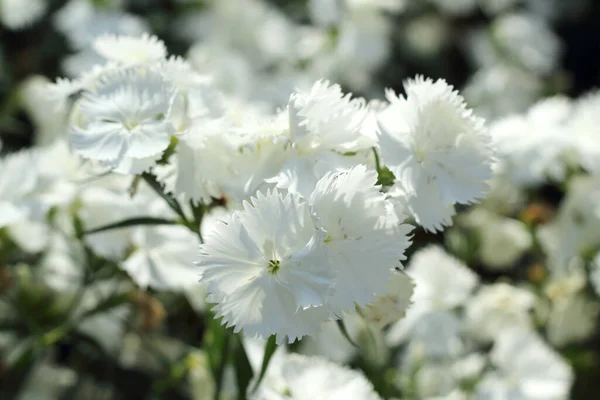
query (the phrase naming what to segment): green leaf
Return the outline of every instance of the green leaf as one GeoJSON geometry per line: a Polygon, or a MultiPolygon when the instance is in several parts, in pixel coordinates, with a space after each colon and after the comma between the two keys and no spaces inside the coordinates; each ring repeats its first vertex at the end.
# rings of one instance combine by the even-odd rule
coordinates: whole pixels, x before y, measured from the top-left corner
{"type": "Polygon", "coordinates": [[[265,347],[261,369],[258,378],[255,383],[252,389],[253,394],[257,390],[265,376],[270,361],[277,348],[276,339],[276,335],[271,335],[269,338],[265,347]]]}
{"type": "Polygon", "coordinates": [[[127,219],[114,223],[84,231],[82,234],[85,235],[89,235],[105,231],[110,230],[134,226],[147,225],[171,225],[179,223],[174,220],[170,220],[161,218],[147,217],[138,217],[134,218],[127,219]]]}
{"type": "Polygon", "coordinates": [[[235,345],[233,355],[233,359],[235,370],[236,380],[238,388],[238,399],[242,400],[246,399],[247,389],[253,376],[253,372],[242,342],[240,335],[236,335],[235,345]]]}
{"type": "Polygon", "coordinates": [[[351,337],[348,332],[345,325],[341,319],[338,319],[336,322],[342,334],[350,344],[357,348],[359,347],[356,343],[351,337]]]}
{"type": "Polygon", "coordinates": [[[165,192],[163,187],[157,180],[155,176],[149,173],[145,172],[141,176],[144,181],[158,194],[162,197],[173,210],[185,221],[188,221],[183,210],[175,198],[165,192]]]}

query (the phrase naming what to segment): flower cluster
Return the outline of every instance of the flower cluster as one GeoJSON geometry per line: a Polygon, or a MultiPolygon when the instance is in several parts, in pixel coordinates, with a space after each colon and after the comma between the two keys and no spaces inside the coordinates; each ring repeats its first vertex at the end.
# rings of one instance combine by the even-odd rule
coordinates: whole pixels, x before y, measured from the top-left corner
{"type": "Polygon", "coordinates": [[[567,92],[560,58],[565,48],[551,27],[558,21],[577,17],[588,0],[462,0],[458,1],[318,0],[284,2],[221,0],[153,2],[126,0],[72,0],[60,2],[0,0],[0,22],[10,39],[2,49],[2,93],[8,90],[0,111],[0,368],[7,377],[8,398],[192,398],[196,400],[420,399],[427,400],[505,399],[558,400],[574,398],[598,375],[595,350],[600,312],[600,141],[598,137],[600,93],[593,90],[574,99],[560,94],[544,98],[542,94],[567,92]],[[448,78],[406,77],[414,72],[448,78]],[[41,68],[46,76],[21,77],[41,68]]]}

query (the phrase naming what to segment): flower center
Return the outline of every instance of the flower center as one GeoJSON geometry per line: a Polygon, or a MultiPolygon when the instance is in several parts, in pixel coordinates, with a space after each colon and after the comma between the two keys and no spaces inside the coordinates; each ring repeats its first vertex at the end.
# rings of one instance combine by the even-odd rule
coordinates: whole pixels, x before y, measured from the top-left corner
{"type": "Polygon", "coordinates": [[[278,260],[269,260],[267,267],[267,270],[269,274],[274,275],[277,273],[280,268],[280,261],[278,260]]]}

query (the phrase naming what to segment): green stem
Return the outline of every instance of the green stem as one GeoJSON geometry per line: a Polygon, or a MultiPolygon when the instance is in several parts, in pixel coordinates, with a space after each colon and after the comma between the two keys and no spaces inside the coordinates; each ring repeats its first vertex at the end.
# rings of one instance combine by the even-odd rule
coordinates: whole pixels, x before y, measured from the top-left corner
{"type": "Polygon", "coordinates": [[[375,164],[377,173],[380,174],[381,172],[381,168],[380,159],[376,148],[374,147],[373,146],[373,151],[375,160],[375,164]]]}
{"type": "Polygon", "coordinates": [[[193,219],[194,228],[193,230],[198,236],[201,244],[204,242],[200,227],[202,220],[204,216],[205,208],[202,203],[196,203],[192,200],[190,200],[190,206],[192,210],[194,221],[193,219]]]}

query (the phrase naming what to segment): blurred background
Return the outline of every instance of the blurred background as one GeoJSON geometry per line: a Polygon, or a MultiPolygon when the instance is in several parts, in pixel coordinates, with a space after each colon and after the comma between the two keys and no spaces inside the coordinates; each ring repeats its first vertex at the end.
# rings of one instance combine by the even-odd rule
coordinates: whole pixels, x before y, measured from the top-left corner
{"type": "MultiPolygon", "coordinates": [[[[220,90],[270,111],[285,105],[291,91],[325,77],[341,84],[346,91],[371,99],[383,99],[385,87],[401,92],[403,81],[418,74],[446,80],[460,90],[470,107],[491,122],[516,114],[523,114],[543,98],[562,94],[576,100],[600,85],[600,1],[589,0],[177,0],[0,0],[0,136],[3,154],[50,143],[64,133],[38,95],[41,87],[62,77],[73,78],[90,69],[99,59],[91,47],[92,40],[103,33],[138,35],[149,32],[164,41],[170,54],[186,58],[198,72],[212,74],[220,90]]],[[[94,326],[53,339],[40,348],[33,346],[17,355],[4,350],[0,359],[0,399],[204,399],[203,355],[189,350],[205,340],[210,327],[201,316],[205,310],[204,302],[189,295],[138,290],[132,298],[120,299],[128,308],[127,323],[104,333],[129,349],[116,351],[93,334],[94,326]]],[[[17,318],[4,318],[0,324],[0,348],[12,348],[27,342],[33,332],[58,328],[66,311],[59,287],[35,280],[35,266],[44,255],[39,251],[26,251],[11,234],[0,230],[0,292],[11,308],[18,307],[17,318]]],[[[478,273],[482,283],[524,282],[543,299],[550,268],[537,243],[529,246],[510,262],[512,268],[495,268],[480,254],[481,234],[474,217],[436,236],[417,229],[411,254],[429,243],[439,243],[478,273]]],[[[597,296],[587,279],[580,287],[590,301],[582,313],[589,327],[572,338],[554,340],[553,346],[574,369],[571,399],[595,399],[600,388],[600,337],[597,296]]],[[[567,191],[562,181],[549,181],[519,188],[523,200],[502,215],[527,225],[532,230],[555,215],[567,191]]],[[[373,380],[387,368],[370,366],[368,357],[356,355],[344,361],[360,366],[373,380]]],[[[383,364],[395,368],[396,349],[383,364]]],[[[547,317],[537,317],[548,340],[547,317]]],[[[397,383],[389,397],[402,395],[402,383],[397,383]]],[[[123,304],[104,304],[112,314],[123,304]]],[[[430,398],[417,392],[404,398],[430,398]]],[[[95,254],[89,262],[100,263],[95,254]]]]}

